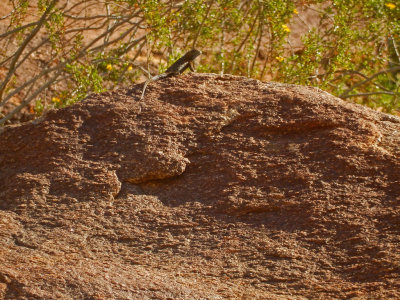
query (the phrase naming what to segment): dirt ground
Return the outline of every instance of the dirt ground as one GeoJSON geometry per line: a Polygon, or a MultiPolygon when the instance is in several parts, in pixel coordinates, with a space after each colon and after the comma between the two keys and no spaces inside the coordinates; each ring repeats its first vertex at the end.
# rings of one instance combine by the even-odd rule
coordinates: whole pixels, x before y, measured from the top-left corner
{"type": "Polygon", "coordinates": [[[0,134],[0,298],[11,299],[338,299],[400,299],[400,119],[340,100],[318,89],[258,81],[229,75],[192,74],[150,83],[140,113],[138,100],[142,85],[90,97],[68,108],[52,111],[34,122],[6,127],[0,134]]]}

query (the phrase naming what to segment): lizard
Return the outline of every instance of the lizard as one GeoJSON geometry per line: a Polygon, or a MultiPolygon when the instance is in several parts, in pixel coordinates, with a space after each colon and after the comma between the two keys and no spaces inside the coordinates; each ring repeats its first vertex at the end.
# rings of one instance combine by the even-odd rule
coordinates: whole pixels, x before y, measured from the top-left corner
{"type": "Polygon", "coordinates": [[[183,56],[180,58],[175,62],[163,73],[152,77],[145,82],[143,87],[142,94],[139,100],[139,101],[143,99],[147,85],[151,82],[159,80],[165,78],[178,75],[182,73],[188,68],[190,68],[190,70],[194,72],[194,61],[202,52],[198,50],[194,49],[192,49],[183,56]]]}

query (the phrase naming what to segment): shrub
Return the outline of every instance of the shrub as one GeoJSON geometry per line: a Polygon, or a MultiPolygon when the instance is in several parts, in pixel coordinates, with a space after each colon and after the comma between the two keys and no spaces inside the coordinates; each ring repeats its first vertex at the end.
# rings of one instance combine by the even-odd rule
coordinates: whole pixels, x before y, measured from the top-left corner
{"type": "Polygon", "coordinates": [[[396,112],[400,109],[399,96],[400,68],[399,59],[400,7],[393,2],[380,0],[316,0],[312,1],[266,0],[251,1],[241,0],[187,0],[180,2],[165,0],[136,1],[132,0],[111,0],[104,2],[94,1],[38,0],[34,6],[29,6],[29,0],[11,0],[14,9],[0,20],[6,31],[0,34],[0,70],[4,72],[0,86],[0,107],[17,98],[17,104],[0,118],[1,125],[28,105],[38,114],[50,107],[62,107],[83,99],[91,92],[99,92],[137,81],[143,73],[148,74],[148,67],[151,62],[159,66],[161,72],[169,63],[154,57],[166,57],[172,61],[182,54],[183,50],[195,47],[205,51],[198,69],[202,72],[228,73],[248,76],[263,80],[272,80],[290,83],[317,86],[338,96],[390,112],[396,112]],[[291,35],[294,27],[303,23],[310,27],[302,34],[301,41],[296,48],[292,44],[291,35]],[[37,72],[27,77],[17,75],[36,63],[37,72]],[[303,17],[312,11],[315,15],[316,24],[308,24],[303,17]],[[139,62],[142,57],[147,57],[147,68],[143,61],[139,62]]]}

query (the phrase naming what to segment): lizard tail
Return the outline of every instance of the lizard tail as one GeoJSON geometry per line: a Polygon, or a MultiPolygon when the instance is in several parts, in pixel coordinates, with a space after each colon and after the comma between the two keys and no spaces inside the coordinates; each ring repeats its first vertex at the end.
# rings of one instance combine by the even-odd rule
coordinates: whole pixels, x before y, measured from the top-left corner
{"type": "Polygon", "coordinates": [[[142,94],[139,100],[140,102],[143,99],[147,86],[150,82],[159,80],[163,78],[165,78],[171,76],[171,74],[169,73],[162,73],[162,74],[155,76],[147,80],[144,84],[143,91],[142,89],[142,94]]]}
{"type": "Polygon", "coordinates": [[[149,84],[151,80],[147,80],[144,84],[144,85],[141,96],[139,100],[140,101],[143,99],[145,92],[146,89],[148,84],[149,84]]]}

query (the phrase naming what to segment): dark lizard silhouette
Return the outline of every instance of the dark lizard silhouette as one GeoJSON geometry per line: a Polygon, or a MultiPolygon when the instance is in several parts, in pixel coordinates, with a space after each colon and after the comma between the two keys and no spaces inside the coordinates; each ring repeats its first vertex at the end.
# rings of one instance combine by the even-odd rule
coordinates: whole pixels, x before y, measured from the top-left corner
{"type": "Polygon", "coordinates": [[[193,65],[194,63],[194,59],[198,57],[201,53],[201,51],[194,49],[188,52],[171,65],[164,73],[155,76],[147,80],[144,84],[144,85],[141,97],[140,97],[139,101],[143,99],[147,85],[151,82],[159,80],[165,78],[178,75],[182,73],[188,68],[192,71],[194,71],[193,65]]]}

